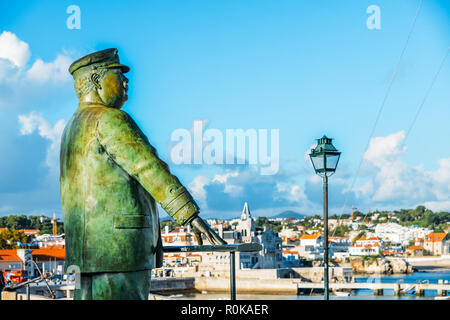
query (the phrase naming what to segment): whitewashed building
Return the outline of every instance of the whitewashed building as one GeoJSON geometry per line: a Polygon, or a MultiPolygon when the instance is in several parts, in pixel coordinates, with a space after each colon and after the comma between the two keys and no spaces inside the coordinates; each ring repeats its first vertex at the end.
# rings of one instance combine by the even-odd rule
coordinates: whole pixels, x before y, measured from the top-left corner
{"type": "Polygon", "coordinates": [[[355,244],[349,248],[349,256],[369,256],[378,255],[382,253],[384,246],[384,241],[377,237],[371,237],[367,238],[362,236],[360,239],[356,240],[355,244]]]}

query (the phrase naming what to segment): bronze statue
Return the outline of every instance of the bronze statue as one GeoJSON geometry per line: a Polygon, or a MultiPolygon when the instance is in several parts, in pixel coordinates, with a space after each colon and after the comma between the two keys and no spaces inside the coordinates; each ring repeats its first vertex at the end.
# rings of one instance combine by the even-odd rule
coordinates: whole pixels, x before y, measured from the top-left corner
{"type": "Polygon", "coordinates": [[[69,69],[74,78],[74,86],[80,102],[78,108],[67,125],[62,136],[60,159],[60,182],[66,242],[66,269],[72,266],[78,267],[81,273],[81,288],[75,290],[75,299],[148,299],[151,269],[162,266],[162,248],[158,213],[155,200],[180,225],[190,224],[200,245],[204,234],[213,245],[226,243],[198,215],[199,209],[189,192],[170,171],[166,163],[159,159],[155,148],[151,146],[147,138],[130,116],[120,109],[127,100],[128,80],[124,75],[130,68],[120,63],[117,49],[108,49],[90,54],[74,62],[69,69]]]}

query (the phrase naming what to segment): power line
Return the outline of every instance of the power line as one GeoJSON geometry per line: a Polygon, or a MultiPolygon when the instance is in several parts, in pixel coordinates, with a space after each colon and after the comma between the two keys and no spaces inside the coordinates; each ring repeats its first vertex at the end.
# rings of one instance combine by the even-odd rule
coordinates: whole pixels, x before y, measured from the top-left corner
{"type": "MultiPolygon", "coordinates": [[[[416,23],[416,21],[422,7],[423,1],[424,0],[420,0],[420,2],[404,44],[393,73],[391,77],[387,88],[378,111],[376,118],[367,142],[366,146],[362,155],[356,172],[353,178],[351,185],[344,202],[341,215],[342,215],[346,207],[348,200],[349,196],[353,190],[356,180],[359,175],[362,164],[364,160],[364,152],[368,149],[371,140],[375,132],[378,122],[380,118],[391,89],[393,83],[398,73],[399,66],[405,52],[416,23]]],[[[334,237],[334,231],[333,234],[334,237]]]]}
{"type": "MultiPolygon", "coordinates": [[[[400,148],[404,146],[407,138],[413,127],[419,115],[421,110],[425,103],[435,83],[435,82],[443,67],[447,57],[450,51],[450,47],[449,47],[437,70],[437,71],[433,77],[431,82],[421,102],[417,111],[416,112],[412,122],[408,129],[408,130],[402,143],[400,146],[400,148]]],[[[389,167],[386,176],[390,176],[390,170],[392,170],[392,167],[389,167]]],[[[366,218],[369,214],[365,214],[363,219],[362,222],[365,222],[366,218]]]]}
{"type": "Polygon", "coordinates": [[[408,129],[404,139],[403,144],[405,143],[412,129],[413,128],[418,117],[424,104],[428,97],[435,82],[443,67],[448,55],[450,51],[450,47],[449,47],[440,64],[438,69],[431,82],[429,87],[428,88],[416,113],[411,124],[408,129]]]}

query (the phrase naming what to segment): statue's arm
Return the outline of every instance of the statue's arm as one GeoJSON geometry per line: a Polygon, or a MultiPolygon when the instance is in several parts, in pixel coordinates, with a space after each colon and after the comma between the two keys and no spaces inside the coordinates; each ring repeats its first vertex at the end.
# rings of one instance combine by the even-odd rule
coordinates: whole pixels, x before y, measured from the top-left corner
{"type": "Polygon", "coordinates": [[[111,159],[139,182],[177,223],[181,225],[185,225],[191,221],[198,215],[199,209],[197,205],[188,191],[175,176],[171,174],[167,164],[159,158],[155,149],[149,142],[147,138],[128,114],[123,111],[116,109],[110,109],[102,114],[98,119],[97,128],[97,138],[111,159]]]}

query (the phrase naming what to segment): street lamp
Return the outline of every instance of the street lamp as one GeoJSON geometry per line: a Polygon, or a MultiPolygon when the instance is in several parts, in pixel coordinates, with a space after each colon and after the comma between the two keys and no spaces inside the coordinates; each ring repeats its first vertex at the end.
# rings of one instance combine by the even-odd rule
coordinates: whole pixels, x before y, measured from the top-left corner
{"type": "Polygon", "coordinates": [[[315,171],[319,175],[323,178],[324,209],[324,278],[325,294],[324,296],[325,300],[329,300],[329,279],[328,262],[329,258],[328,251],[328,177],[335,173],[336,169],[341,153],[332,145],[332,140],[324,135],[323,137],[319,139],[316,147],[312,149],[309,155],[315,171]]]}

